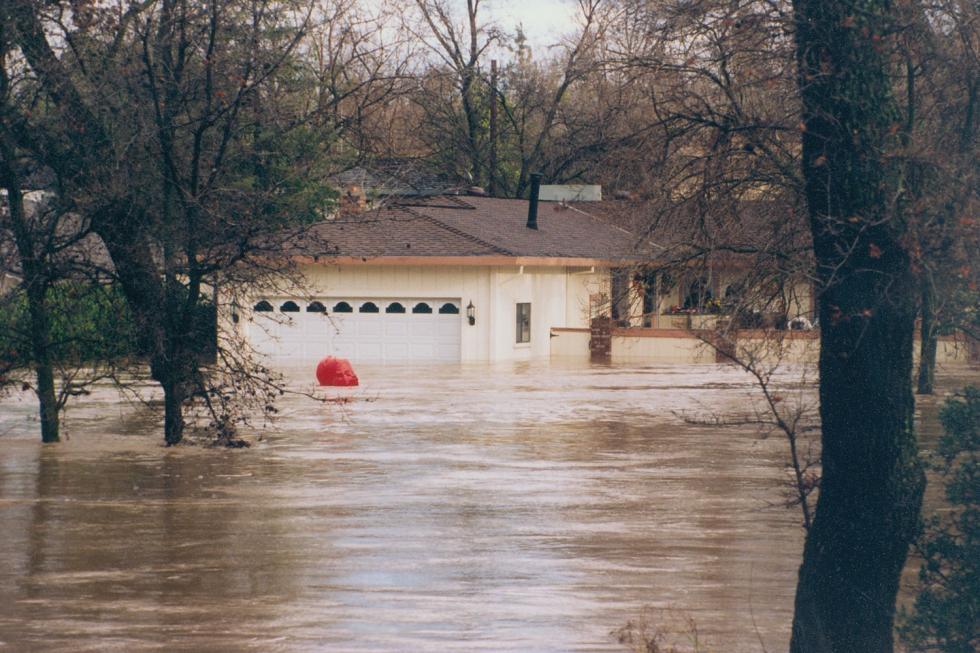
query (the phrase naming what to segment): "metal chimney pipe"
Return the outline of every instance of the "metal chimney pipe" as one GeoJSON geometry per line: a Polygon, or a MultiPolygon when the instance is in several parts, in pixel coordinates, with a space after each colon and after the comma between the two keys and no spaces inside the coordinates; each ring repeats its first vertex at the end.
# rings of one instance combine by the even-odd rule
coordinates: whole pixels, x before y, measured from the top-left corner
{"type": "Polygon", "coordinates": [[[531,186],[528,210],[527,224],[527,228],[537,230],[537,213],[539,197],[540,185],[542,174],[538,172],[530,173],[531,186]]]}

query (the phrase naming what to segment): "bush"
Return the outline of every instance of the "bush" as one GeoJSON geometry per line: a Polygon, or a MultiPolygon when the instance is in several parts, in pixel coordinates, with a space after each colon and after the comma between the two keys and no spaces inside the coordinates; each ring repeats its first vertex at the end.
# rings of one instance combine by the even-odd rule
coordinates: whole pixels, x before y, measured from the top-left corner
{"type": "MultiPolygon", "coordinates": [[[[93,363],[118,361],[138,356],[138,333],[122,292],[114,286],[67,282],[52,287],[47,294],[47,301],[50,325],[52,361],[59,365],[76,366],[93,363]]],[[[5,297],[0,312],[0,357],[5,367],[16,369],[29,367],[33,362],[30,340],[30,323],[26,297],[21,293],[5,297]]]]}
{"type": "Polygon", "coordinates": [[[980,447],[980,388],[968,387],[959,395],[947,401],[941,412],[941,419],[945,433],[939,443],[935,467],[943,477],[946,496],[950,509],[933,516],[926,522],[917,546],[923,561],[919,573],[919,589],[912,610],[901,614],[899,634],[912,651],[941,651],[945,653],[975,653],[980,647],[980,534],[978,492],[980,488],[980,447]]]}

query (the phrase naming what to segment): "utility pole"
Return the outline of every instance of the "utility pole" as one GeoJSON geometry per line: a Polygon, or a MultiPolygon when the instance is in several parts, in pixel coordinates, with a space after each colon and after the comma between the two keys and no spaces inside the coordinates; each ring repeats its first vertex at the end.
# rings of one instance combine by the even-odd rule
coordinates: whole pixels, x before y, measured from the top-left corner
{"type": "Polygon", "coordinates": [[[497,153],[497,60],[491,60],[490,99],[490,146],[489,179],[488,192],[491,197],[496,197],[497,153]]]}

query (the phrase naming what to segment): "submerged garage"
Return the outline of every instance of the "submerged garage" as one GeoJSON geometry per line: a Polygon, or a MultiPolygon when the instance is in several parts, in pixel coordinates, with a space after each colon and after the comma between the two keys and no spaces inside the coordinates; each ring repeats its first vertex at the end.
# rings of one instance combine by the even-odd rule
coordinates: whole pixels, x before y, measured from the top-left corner
{"type": "Polygon", "coordinates": [[[357,362],[394,363],[420,361],[457,362],[461,357],[461,328],[460,301],[456,299],[424,298],[338,298],[307,301],[281,298],[260,300],[253,308],[253,315],[249,328],[249,339],[256,352],[279,364],[307,364],[328,355],[339,356],[357,362]]]}

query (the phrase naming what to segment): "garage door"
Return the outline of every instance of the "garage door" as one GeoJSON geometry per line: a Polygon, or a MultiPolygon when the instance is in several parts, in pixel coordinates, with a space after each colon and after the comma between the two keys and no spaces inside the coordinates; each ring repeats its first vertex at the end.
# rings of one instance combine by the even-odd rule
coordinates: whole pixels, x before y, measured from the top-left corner
{"type": "Polygon", "coordinates": [[[356,362],[407,362],[430,361],[452,362],[460,360],[461,317],[459,300],[431,298],[395,299],[340,298],[318,300],[307,303],[293,299],[263,300],[255,305],[249,331],[251,344],[260,353],[274,361],[285,363],[303,363],[315,361],[326,355],[340,356],[356,362]]]}

